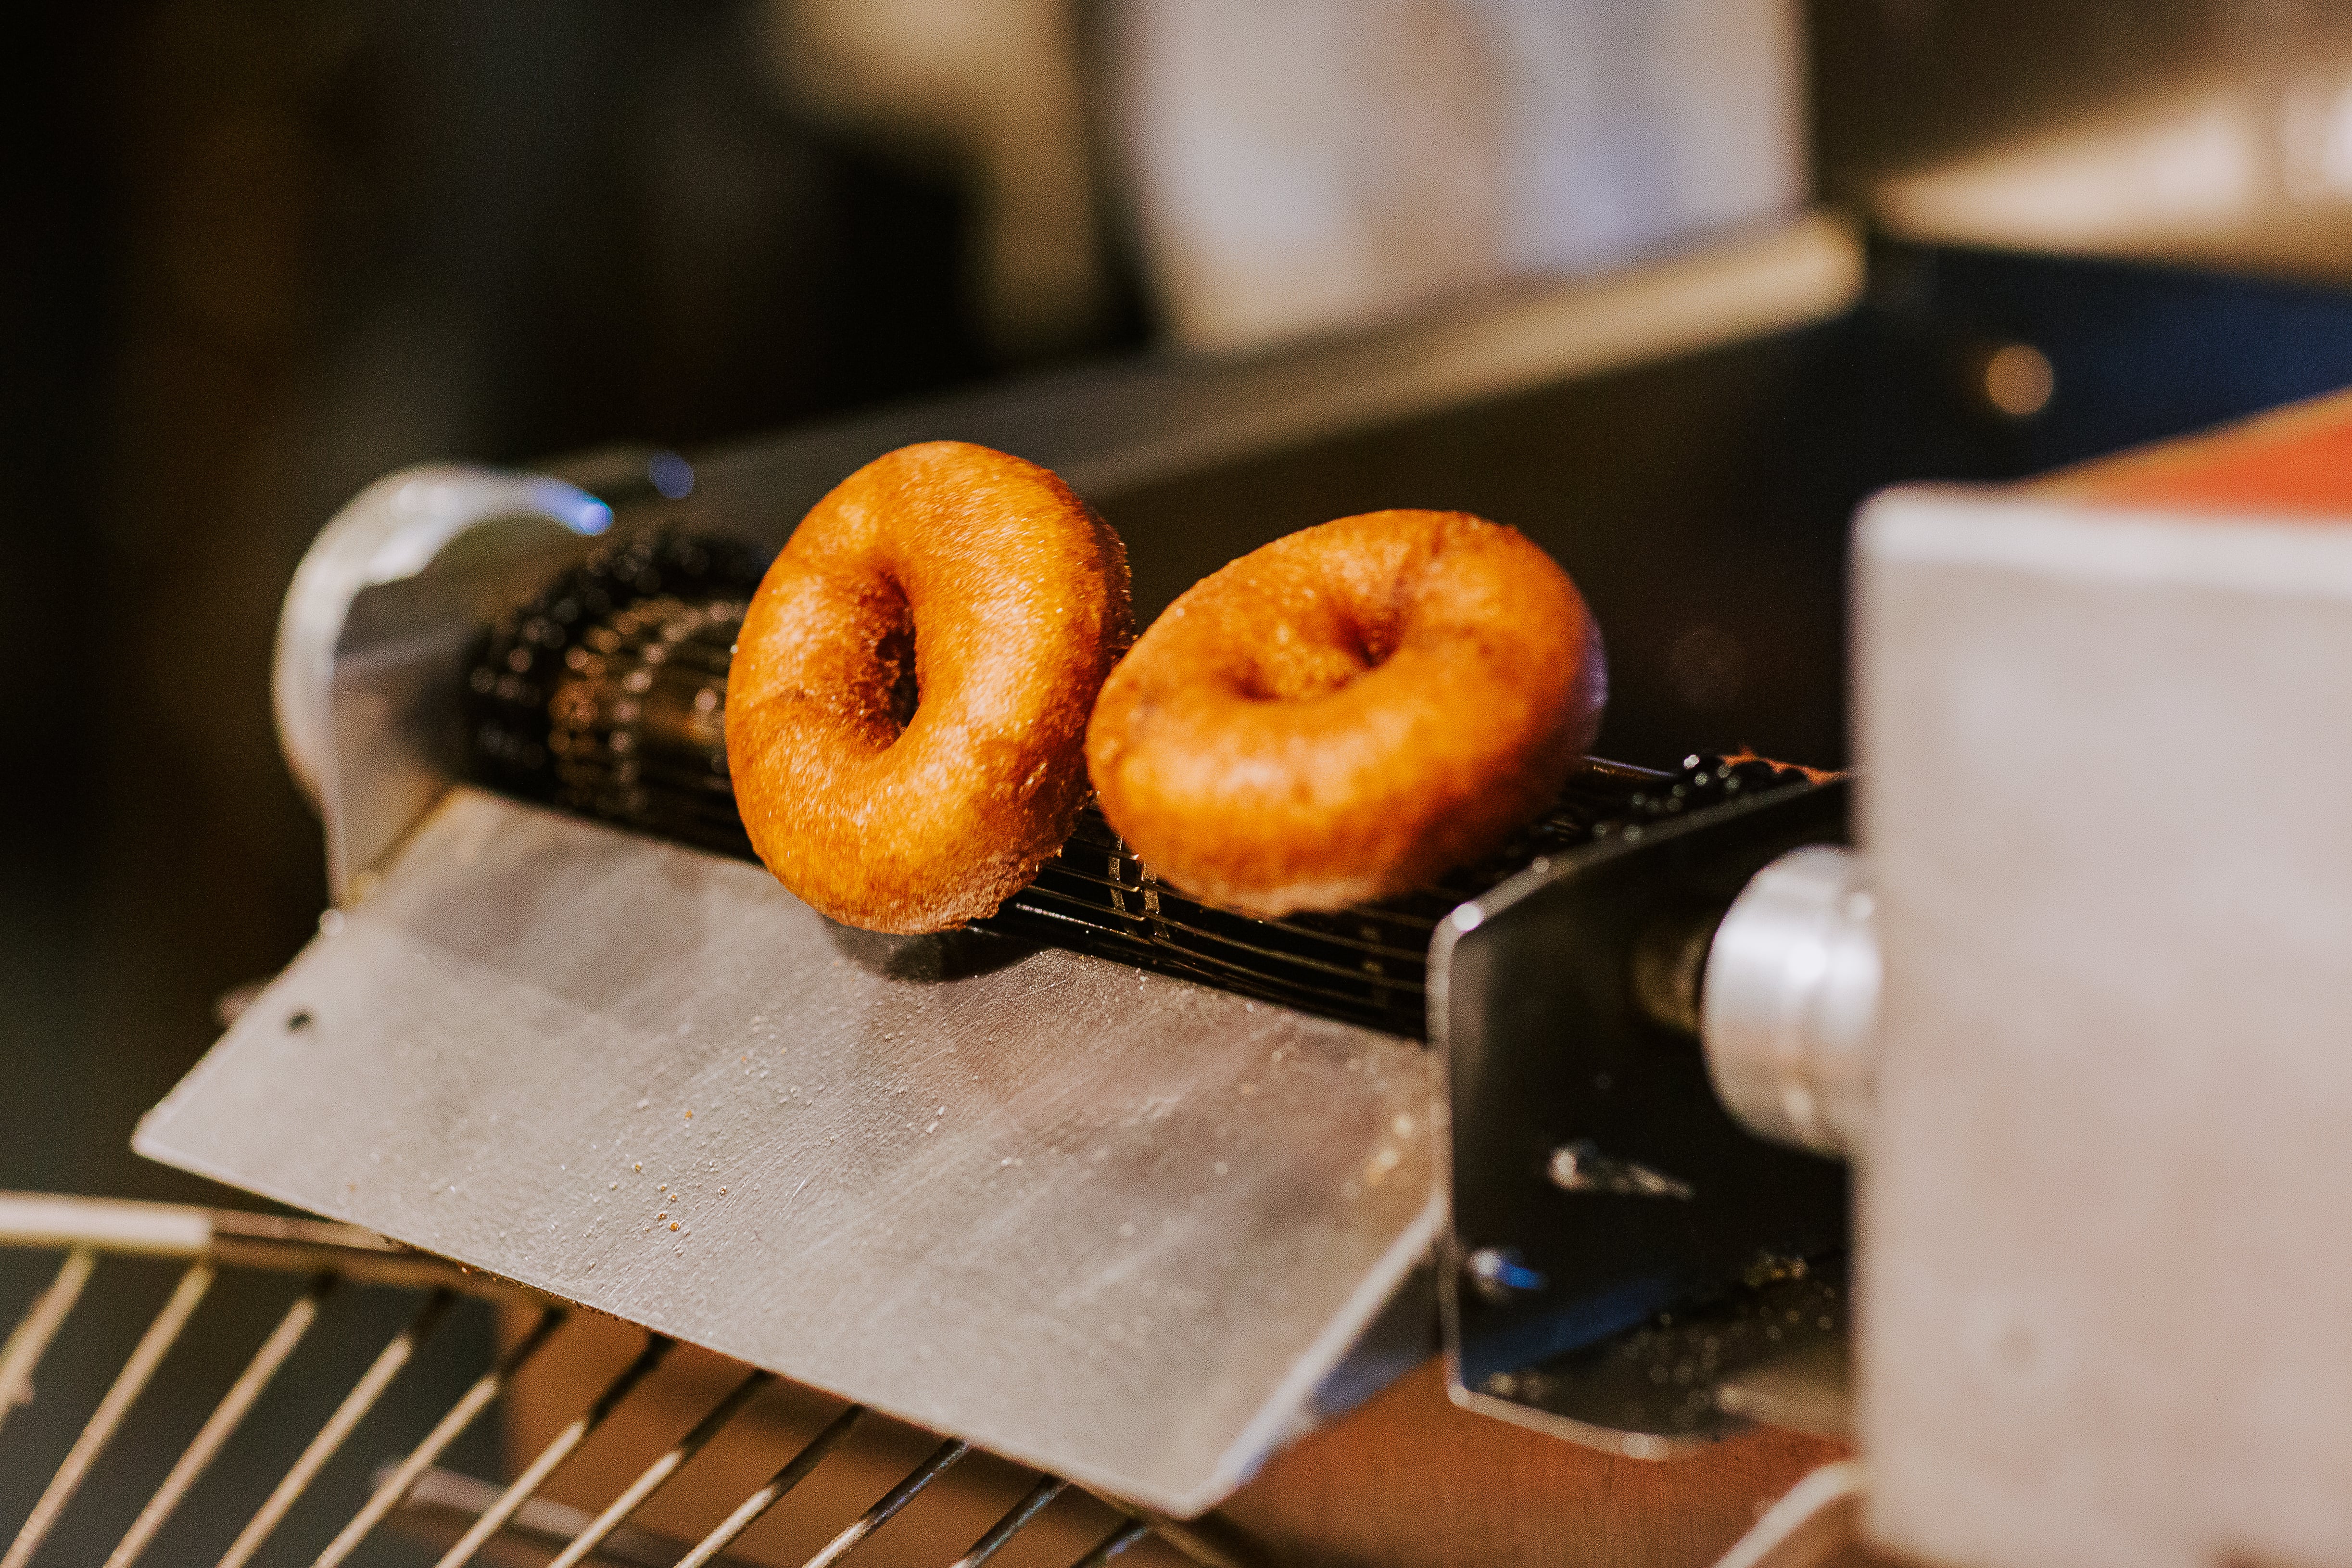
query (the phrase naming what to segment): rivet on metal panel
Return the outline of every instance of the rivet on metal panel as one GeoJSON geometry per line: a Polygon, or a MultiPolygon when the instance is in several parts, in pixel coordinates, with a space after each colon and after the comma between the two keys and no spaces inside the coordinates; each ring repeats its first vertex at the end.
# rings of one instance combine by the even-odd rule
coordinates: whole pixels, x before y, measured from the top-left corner
{"type": "Polygon", "coordinates": [[[1542,1273],[1527,1266],[1514,1248],[1482,1247],[1472,1252],[1465,1260],[1465,1270],[1478,1293],[1491,1300],[1500,1301],[1543,1289],[1548,1282],[1542,1273]]]}

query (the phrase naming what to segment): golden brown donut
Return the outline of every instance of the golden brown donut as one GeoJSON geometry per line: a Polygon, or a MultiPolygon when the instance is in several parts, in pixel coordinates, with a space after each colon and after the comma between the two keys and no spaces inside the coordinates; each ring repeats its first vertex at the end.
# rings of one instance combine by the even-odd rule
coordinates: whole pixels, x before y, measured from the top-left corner
{"type": "Polygon", "coordinates": [[[1086,753],[1102,812],[1148,867],[1190,895],[1262,917],[1341,907],[1423,886],[1448,868],[1488,853],[1552,802],[1597,730],[1607,682],[1599,630],[1568,574],[1518,531],[1459,512],[1386,510],[1338,520],[1278,540],[1231,563],[1186,592],[1149,628],[1105,685],[1090,725],[1086,753]]]}
{"type": "Polygon", "coordinates": [[[1066,839],[1085,795],[1084,729],[1102,680],[1131,637],[1129,569],[1119,538],[1046,468],[979,446],[940,441],[897,449],[858,469],[809,511],[763,579],[747,613],[728,680],[726,745],[738,805],[757,853],[790,890],[835,921],[893,933],[945,930],[994,911],[1066,839]]]}

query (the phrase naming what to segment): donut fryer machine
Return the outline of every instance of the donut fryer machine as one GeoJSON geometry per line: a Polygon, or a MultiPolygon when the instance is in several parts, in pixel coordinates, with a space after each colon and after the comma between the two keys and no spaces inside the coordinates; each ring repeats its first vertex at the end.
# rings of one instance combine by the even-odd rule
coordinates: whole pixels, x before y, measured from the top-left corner
{"type": "MultiPolygon", "coordinates": [[[[1881,1023],[1873,895],[1848,842],[1849,784],[1738,757],[1675,757],[1715,700],[1706,633],[1748,650],[1744,735],[1783,755],[1842,755],[1840,563],[1852,503],[1890,479],[2009,476],[2352,379],[2352,309],[2285,290],[2255,300],[2285,335],[2331,324],[2301,375],[2029,430],[1958,406],[1951,375],[2025,332],[2069,374],[2079,299],[2205,285],[2018,259],[1865,250],[1819,223],[1621,278],[1494,301],[1454,320],[1235,363],[1150,365],[899,413],[700,459],[614,452],[528,476],[451,468],[393,475],[346,508],[305,558],[282,622],[276,697],[289,759],[325,820],[333,903],[314,940],[139,1130],[140,1152],[323,1218],[283,1223],[261,1266],[310,1270],[296,1242],[440,1291],[495,1292],[523,1314],[585,1308],[643,1327],[646,1348],[555,1441],[576,1445],[673,1342],[940,1436],[940,1445],[818,1553],[830,1563],[969,1451],[999,1455],[1034,1479],[965,1562],[990,1555],[1064,1493],[1091,1508],[1089,1563],[1146,1539],[1212,1563],[1237,1554],[1212,1528],[1190,1529],[1276,1453],[1443,1350],[1456,1404],[1613,1454],[1664,1461],[1752,1423],[1845,1436],[1847,1155],[1869,1138],[1864,1240],[1881,1174],[1916,1165],[1885,1142],[1871,1042],[1923,1026],[1897,995],[1881,1023]],[[888,938],[831,926],[726,844],[724,815],[663,833],[640,770],[538,791],[499,788],[465,706],[488,627],[514,641],[535,595],[615,552],[723,540],[762,559],[831,481],[888,446],[942,434],[999,445],[1054,466],[1122,529],[1137,565],[1139,616],[1260,537],[1379,501],[1466,505],[1521,524],[1576,569],[1610,632],[1618,690],[1609,737],[1646,765],[1589,766],[1538,841],[1444,897],[1254,931],[1175,900],[1095,821],[989,931],[888,938]],[[1811,390],[1725,437],[1736,470],[1701,483],[1671,441],[1629,451],[1607,413],[1719,427],[1731,398],[1779,376],[1811,390]],[[1574,479],[1590,497],[1544,511],[1467,477],[1488,461],[1541,492],[1574,479]],[[1675,517],[1633,540],[1612,508],[1655,479],[1675,517]],[[1458,477],[1468,493],[1396,494],[1402,463],[1419,483],[1458,477]],[[1674,571],[1717,545],[1724,559],[1685,585],[1674,571]],[[1748,507],[1734,521],[1683,510],[1728,497],[1748,507]]],[[[463,1481],[431,1472],[430,1439],[378,1492],[384,1510],[446,1501],[467,1522],[447,1562],[537,1524],[550,1556],[586,1524],[530,1500],[567,1448],[466,1505],[463,1481]]],[[[1968,553],[1935,519],[2001,503],[1927,491],[1882,503],[1860,558],[1866,585],[1951,568],[1968,553]]],[[[1809,1479],[1734,1557],[1796,1563],[1807,1528],[1853,1516],[1859,1475],[1845,1465],[1809,1479]]],[[[1869,749],[1872,871],[1884,897],[1919,825],[1882,794],[1934,779],[1869,749]]],[[[722,1399],[566,1561],[631,1561],[625,1516],[737,1410],[722,1399]]],[[[89,1268],[81,1246],[0,1359],[0,1390],[28,1371],[89,1268]]],[[[625,648],[646,677],[728,624],[705,598],[625,648]]],[[[1909,627],[1874,622],[1856,649],[1865,693],[1927,657],[1909,627]]],[[[1926,1556],[1956,1538],[1915,1479],[1895,1534],[1926,1556]]],[[[709,668],[677,686],[673,731],[716,724],[709,668]]],[[[1864,1440],[1899,1458],[1907,1418],[1866,1389],[1864,1440]]],[[[1953,613],[1937,657],[1966,655],[2000,618],[1953,613]]],[[[2090,726],[2054,692],[2019,745],[2090,726]]],[[[584,721],[609,764],[638,711],[584,721]]],[[[2119,789],[2153,812],[2179,792],[2148,771],[2119,789]]],[[[2335,982],[2298,979],[2289,1001],[2324,1011],[2335,982]]],[[[54,1215],[16,1233],[63,1246],[80,1234],[54,1215]]],[[[1908,733],[1911,754],[1964,772],[1932,736],[1908,733]]],[[[175,1243],[202,1270],[221,1230],[175,1243]]],[[[493,1379],[537,1347],[525,1329],[493,1379]]]]}

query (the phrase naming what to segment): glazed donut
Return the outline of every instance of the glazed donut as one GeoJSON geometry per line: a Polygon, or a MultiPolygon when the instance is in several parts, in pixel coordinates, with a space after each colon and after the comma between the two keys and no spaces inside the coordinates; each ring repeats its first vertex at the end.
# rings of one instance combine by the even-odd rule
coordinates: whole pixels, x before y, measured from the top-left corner
{"type": "Polygon", "coordinates": [[[1148,867],[1187,894],[1261,918],[1346,906],[1424,886],[1446,869],[1486,854],[1551,803],[1596,732],[1607,687],[1600,632],[1571,580],[1543,551],[1514,530],[1459,512],[1387,510],[1338,520],[1278,540],[1230,563],[1184,594],[1148,630],[1106,683],[1090,724],[1086,753],[1102,814],[1148,867]]]}
{"type": "Polygon", "coordinates": [[[937,442],[897,449],[858,469],[809,511],[763,579],[747,611],[728,681],[726,751],[740,812],[757,854],[791,891],[831,919],[878,931],[916,932],[950,929],[995,910],[1066,839],[1087,792],[1082,738],[1100,683],[1131,637],[1129,570],[1120,540],[1051,472],[1016,458],[963,442],[937,442]]]}

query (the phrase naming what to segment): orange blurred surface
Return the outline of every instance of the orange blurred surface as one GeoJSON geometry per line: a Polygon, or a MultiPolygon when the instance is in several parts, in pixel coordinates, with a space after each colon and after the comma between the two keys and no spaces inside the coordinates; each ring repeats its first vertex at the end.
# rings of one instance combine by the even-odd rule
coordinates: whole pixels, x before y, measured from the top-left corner
{"type": "Polygon", "coordinates": [[[2043,493],[2077,497],[2104,505],[2303,518],[2352,518],[2352,390],[2326,395],[2200,435],[2144,447],[2062,471],[2033,487],[2043,493]]]}

